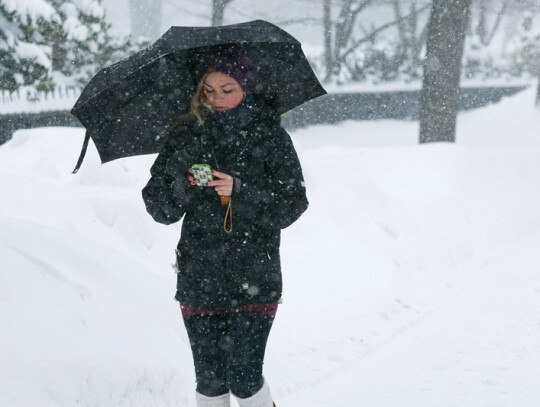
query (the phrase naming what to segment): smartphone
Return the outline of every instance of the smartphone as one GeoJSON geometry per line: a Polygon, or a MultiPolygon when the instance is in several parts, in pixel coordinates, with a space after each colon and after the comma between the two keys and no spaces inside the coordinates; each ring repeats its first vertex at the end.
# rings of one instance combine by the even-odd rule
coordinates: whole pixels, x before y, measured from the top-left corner
{"type": "Polygon", "coordinates": [[[211,167],[206,164],[193,164],[191,168],[193,172],[193,175],[197,183],[197,186],[207,186],[208,182],[213,181],[212,172],[211,167]]]}

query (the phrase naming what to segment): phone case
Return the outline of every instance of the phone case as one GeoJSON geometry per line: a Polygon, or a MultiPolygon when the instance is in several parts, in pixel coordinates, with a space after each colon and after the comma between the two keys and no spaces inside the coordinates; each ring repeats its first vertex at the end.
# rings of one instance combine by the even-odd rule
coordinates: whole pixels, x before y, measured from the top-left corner
{"type": "Polygon", "coordinates": [[[191,166],[193,174],[198,186],[206,186],[209,182],[213,180],[211,172],[211,167],[206,164],[195,164],[191,166]]]}

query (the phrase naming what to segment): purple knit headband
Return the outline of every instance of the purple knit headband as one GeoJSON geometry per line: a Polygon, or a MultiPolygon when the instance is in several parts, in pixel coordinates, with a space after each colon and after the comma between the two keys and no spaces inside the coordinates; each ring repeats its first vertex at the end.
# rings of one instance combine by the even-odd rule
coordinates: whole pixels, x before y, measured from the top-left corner
{"type": "Polygon", "coordinates": [[[225,54],[205,58],[198,66],[196,72],[200,79],[208,70],[212,66],[216,67],[216,71],[221,72],[235,79],[246,93],[250,93],[254,87],[255,77],[252,70],[253,68],[253,61],[249,56],[237,54],[225,54]]]}

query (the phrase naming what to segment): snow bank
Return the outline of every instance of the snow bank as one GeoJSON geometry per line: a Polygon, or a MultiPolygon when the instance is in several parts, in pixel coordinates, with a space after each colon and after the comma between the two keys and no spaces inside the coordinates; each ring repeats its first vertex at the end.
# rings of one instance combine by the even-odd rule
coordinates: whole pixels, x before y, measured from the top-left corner
{"type": "MultiPolygon", "coordinates": [[[[460,115],[457,144],[417,145],[418,123],[397,121],[348,122],[335,126],[315,126],[292,134],[304,168],[311,206],[305,216],[283,232],[282,251],[285,291],[267,350],[266,373],[279,406],[362,405],[354,396],[357,392],[368,394],[373,405],[394,406],[398,395],[405,406],[433,406],[433,400],[446,400],[446,405],[496,405],[498,394],[484,398],[481,380],[458,384],[450,379],[427,398],[412,377],[423,369],[423,358],[416,349],[405,364],[393,366],[407,352],[385,353],[392,343],[414,343],[410,333],[433,314],[440,318],[439,327],[454,325],[452,312],[445,313],[468,288],[479,299],[483,290],[512,280],[515,265],[524,267],[540,237],[540,141],[536,130],[540,127],[540,113],[532,108],[534,94],[532,89],[490,107],[460,115]],[[409,386],[386,387],[386,376],[397,370],[409,386]],[[369,390],[358,380],[370,381],[369,390]]],[[[137,157],[101,165],[92,146],[78,175],[71,175],[84,134],[81,129],[51,128],[17,132],[11,141],[0,147],[0,189],[5,192],[0,200],[0,321],[7,329],[0,338],[0,405],[194,406],[192,360],[176,302],[172,300],[176,278],[170,266],[181,225],[159,226],[146,214],[140,194],[155,156],[137,157]]],[[[514,381],[508,374],[497,385],[523,395],[540,397],[532,375],[514,381]]],[[[539,332],[516,327],[506,336],[498,337],[501,352],[507,344],[539,340],[539,332]]],[[[533,373],[536,359],[517,352],[506,356],[505,365],[513,373],[519,367],[533,373]]],[[[469,363],[481,363],[475,358],[452,364],[453,350],[447,348],[444,375],[462,377],[469,363]]],[[[529,271],[527,275],[529,310],[540,306],[532,286],[540,287],[540,277],[529,271]]],[[[497,313],[485,308],[482,323],[500,333],[497,313]]],[[[474,302],[462,302],[459,308],[463,314],[479,308],[474,302]]],[[[482,329],[468,339],[482,342],[482,329]]],[[[515,308],[506,310],[507,320],[514,316],[515,308]]],[[[434,343],[438,330],[434,328],[429,343],[434,343]]]]}

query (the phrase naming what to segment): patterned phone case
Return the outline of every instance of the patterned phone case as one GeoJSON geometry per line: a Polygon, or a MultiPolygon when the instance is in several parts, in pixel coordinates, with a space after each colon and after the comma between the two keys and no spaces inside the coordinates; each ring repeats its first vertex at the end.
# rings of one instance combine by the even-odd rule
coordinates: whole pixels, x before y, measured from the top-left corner
{"type": "Polygon", "coordinates": [[[192,167],[193,175],[196,181],[198,186],[206,186],[209,182],[213,180],[213,178],[211,174],[211,168],[209,165],[205,164],[193,164],[192,167]]]}

